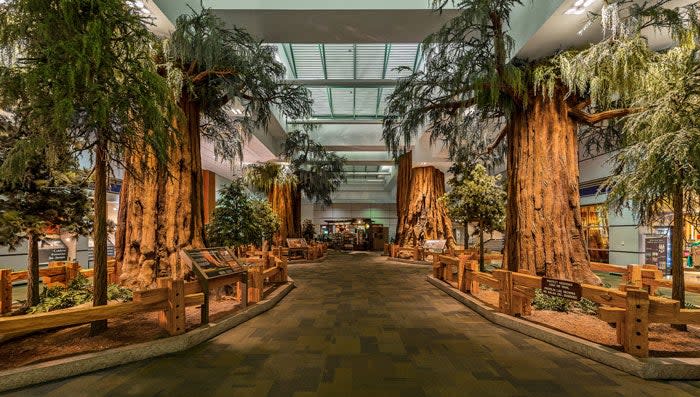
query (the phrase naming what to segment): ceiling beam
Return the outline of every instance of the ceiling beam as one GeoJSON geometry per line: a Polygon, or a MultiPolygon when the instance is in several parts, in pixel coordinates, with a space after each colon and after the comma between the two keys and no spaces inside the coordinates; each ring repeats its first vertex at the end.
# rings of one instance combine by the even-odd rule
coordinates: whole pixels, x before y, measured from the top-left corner
{"type": "Polygon", "coordinates": [[[287,124],[293,125],[306,124],[327,124],[350,125],[373,125],[382,124],[382,118],[353,118],[350,116],[345,116],[349,118],[334,118],[331,116],[327,118],[319,118],[303,120],[288,120],[287,124]]]}
{"type": "Polygon", "coordinates": [[[330,86],[336,88],[369,88],[392,87],[396,86],[398,80],[390,79],[311,79],[290,79],[285,81],[290,84],[311,87],[325,87],[330,86]]]}

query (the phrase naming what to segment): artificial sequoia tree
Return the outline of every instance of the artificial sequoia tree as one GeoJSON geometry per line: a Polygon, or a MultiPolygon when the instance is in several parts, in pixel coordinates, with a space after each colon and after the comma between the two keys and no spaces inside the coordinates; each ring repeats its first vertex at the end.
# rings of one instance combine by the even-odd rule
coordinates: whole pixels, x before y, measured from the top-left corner
{"type": "Polygon", "coordinates": [[[228,27],[207,9],[180,16],[162,54],[162,71],[177,88],[177,102],[182,114],[174,119],[173,127],[178,133],[169,153],[169,162],[159,165],[150,150],[134,150],[126,158],[132,169],[149,169],[154,171],[137,175],[129,174],[124,179],[120,201],[116,254],[123,268],[122,281],[129,285],[143,287],[153,286],[157,277],[182,277],[190,270],[184,268],[178,256],[182,248],[201,248],[205,246],[203,179],[200,151],[202,139],[210,140],[221,160],[240,160],[242,147],[252,130],[266,127],[273,116],[273,108],[278,109],[284,117],[292,119],[309,117],[311,100],[307,89],[285,83],[285,67],[275,58],[275,49],[260,42],[242,29],[228,27]],[[234,115],[232,108],[239,108],[243,114],[239,116],[234,115]]]}
{"type": "Polygon", "coordinates": [[[68,157],[60,164],[60,168],[50,169],[45,160],[46,153],[43,147],[36,145],[10,123],[0,123],[0,244],[14,250],[19,245],[26,242],[28,250],[27,261],[27,307],[39,305],[39,260],[38,253],[39,243],[49,233],[58,229],[78,235],[87,234],[92,223],[91,218],[90,201],[85,191],[85,178],[78,169],[77,163],[68,157]],[[3,125],[10,127],[4,130],[3,125]]]}
{"type": "Polygon", "coordinates": [[[280,228],[278,237],[282,242],[288,237],[298,237],[302,236],[301,219],[301,204],[302,194],[306,196],[310,201],[324,205],[332,205],[332,195],[345,179],[343,169],[344,159],[334,153],[326,151],[324,147],[312,140],[308,133],[303,131],[293,131],[288,133],[281,156],[285,163],[268,162],[249,166],[246,171],[246,178],[252,187],[267,194],[271,205],[280,218],[280,228]]]}
{"type": "Polygon", "coordinates": [[[641,88],[634,104],[643,110],[627,117],[621,127],[623,134],[622,149],[614,156],[615,170],[607,183],[609,204],[618,210],[631,207],[637,215],[641,225],[667,224],[669,219],[665,216],[670,208],[673,216],[671,231],[671,255],[673,282],[672,298],[681,302],[682,308],[685,304],[684,267],[683,259],[686,220],[698,225],[699,215],[698,211],[700,179],[700,62],[697,57],[697,48],[693,40],[688,40],[684,44],[665,53],[656,55],[659,59],[640,83],[641,88]]]}
{"type": "MultiPolygon", "coordinates": [[[[0,45],[3,49],[3,65],[0,69],[0,105],[11,110],[32,144],[43,147],[46,165],[53,168],[65,161],[65,152],[75,157],[81,155],[90,156],[93,164],[94,194],[94,305],[107,305],[107,229],[106,196],[110,164],[122,162],[124,151],[147,147],[162,161],[167,155],[165,148],[170,138],[165,115],[172,96],[166,80],[159,76],[152,55],[153,36],[146,26],[149,22],[136,7],[121,0],[9,0],[0,4],[0,45]]],[[[104,320],[92,323],[91,332],[95,334],[107,327],[104,320]]]]}
{"type": "MultiPolygon", "coordinates": [[[[458,153],[491,162],[505,158],[507,165],[506,263],[510,270],[597,284],[601,282],[591,270],[581,222],[578,174],[578,126],[590,126],[588,135],[611,130],[598,127],[637,111],[629,102],[635,90],[634,83],[646,71],[651,51],[640,33],[648,26],[681,28],[680,10],[666,9],[667,0],[659,0],[638,5],[625,0],[604,8],[602,19],[604,28],[614,28],[602,41],[583,51],[560,54],[548,59],[532,61],[512,57],[513,40],[508,34],[509,18],[513,7],[522,3],[518,0],[453,1],[462,13],[424,40],[425,68],[400,81],[389,99],[384,126],[384,140],[392,153],[399,154],[408,147],[416,134],[427,128],[431,141],[444,143],[453,156],[458,153]]],[[[450,0],[434,1],[435,7],[441,10],[450,0]]]]}
{"type": "Polygon", "coordinates": [[[504,231],[506,193],[500,183],[501,175],[491,176],[483,165],[477,164],[466,173],[456,174],[449,182],[453,189],[443,196],[449,214],[452,219],[458,220],[464,225],[465,241],[465,248],[469,239],[468,227],[469,223],[476,222],[476,231],[480,237],[480,267],[484,270],[484,255],[483,236],[485,231],[504,231]]]}
{"type": "Polygon", "coordinates": [[[412,167],[412,151],[401,154],[397,160],[398,167],[397,188],[397,229],[395,243],[401,246],[417,246],[429,239],[444,239],[449,248],[455,244],[452,229],[452,222],[448,215],[447,209],[440,199],[445,193],[445,185],[444,172],[431,166],[412,167]]]}

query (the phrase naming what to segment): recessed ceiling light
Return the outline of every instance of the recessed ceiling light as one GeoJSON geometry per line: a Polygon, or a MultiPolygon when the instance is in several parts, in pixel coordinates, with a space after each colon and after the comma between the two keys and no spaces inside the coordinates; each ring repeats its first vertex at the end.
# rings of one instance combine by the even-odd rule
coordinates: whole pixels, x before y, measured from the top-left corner
{"type": "Polygon", "coordinates": [[[594,4],[597,0],[576,0],[571,8],[567,9],[563,14],[570,15],[579,15],[585,13],[587,8],[594,4]]]}

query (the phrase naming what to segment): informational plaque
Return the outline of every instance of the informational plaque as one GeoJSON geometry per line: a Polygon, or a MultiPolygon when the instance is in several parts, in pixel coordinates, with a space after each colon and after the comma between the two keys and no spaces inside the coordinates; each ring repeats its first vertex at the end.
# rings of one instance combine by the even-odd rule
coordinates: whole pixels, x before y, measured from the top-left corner
{"type": "Polygon", "coordinates": [[[542,278],[542,284],[541,289],[544,294],[551,296],[563,298],[577,301],[581,299],[581,285],[572,281],[546,278],[542,278]]]}
{"type": "Polygon", "coordinates": [[[185,263],[189,264],[196,275],[202,288],[205,297],[204,303],[201,307],[201,313],[202,323],[205,324],[209,322],[209,299],[210,289],[227,285],[233,282],[241,283],[242,287],[238,289],[241,293],[238,297],[243,307],[247,307],[247,272],[239,262],[235,256],[226,248],[222,247],[215,248],[193,249],[180,251],[180,256],[185,263]]]}
{"type": "Polygon", "coordinates": [[[308,248],[308,245],[305,239],[301,238],[287,238],[287,244],[289,248],[294,249],[308,248]]]}
{"type": "Polygon", "coordinates": [[[38,251],[40,264],[47,264],[48,262],[59,261],[66,261],[68,257],[68,250],[65,244],[59,239],[47,238],[41,242],[38,251]]]}
{"type": "Polygon", "coordinates": [[[212,248],[184,250],[185,255],[195,272],[200,276],[208,280],[216,278],[229,276],[245,271],[234,256],[226,248],[220,247],[212,248]]]}
{"type": "Polygon", "coordinates": [[[423,245],[425,249],[431,252],[442,253],[445,251],[446,245],[446,241],[448,240],[426,240],[423,245]]]}
{"type": "Polygon", "coordinates": [[[652,264],[656,265],[658,269],[663,271],[666,274],[670,274],[670,268],[668,265],[667,257],[668,253],[668,239],[666,236],[658,235],[649,235],[644,238],[645,244],[645,264],[652,264]]]}

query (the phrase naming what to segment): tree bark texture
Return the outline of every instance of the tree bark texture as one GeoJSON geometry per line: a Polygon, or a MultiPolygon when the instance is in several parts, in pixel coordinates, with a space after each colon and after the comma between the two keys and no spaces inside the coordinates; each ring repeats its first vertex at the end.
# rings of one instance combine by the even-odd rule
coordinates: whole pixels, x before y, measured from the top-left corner
{"type": "MultiPolygon", "coordinates": [[[[107,268],[107,217],[106,204],[107,182],[107,159],[106,146],[100,141],[98,133],[98,143],[95,147],[95,167],[94,175],[95,179],[94,200],[93,261],[94,266],[93,287],[93,306],[107,305],[107,291],[108,287],[107,268]]],[[[92,321],[90,335],[96,335],[107,329],[107,320],[92,321]]]]}
{"type": "Polygon", "coordinates": [[[409,189],[401,220],[397,227],[398,229],[397,235],[402,237],[397,243],[402,246],[418,246],[423,240],[434,239],[446,239],[448,247],[453,246],[454,242],[452,230],[452,223],[442,202],[437,200],[445,194],[444,173],[432,166],[412,168],[409,189]]]}
{"type": "Polygon", "coordinates": [[[35,306],[39,304],[39,268],[38,245],[38,239],[36,235],[30,232],[28,235],[28,252],[27,263],[28,267],[27,276],[28,274],[27,283],[27,306],[35,306]]]}
{"type": "Polygon", "coordinates": [[[564,279],[600,285],[600,279],[591,271],[589,257],[583,236],[579,197],[578,166],[578,144],[576,136],[576,125],[568,115],[569,107],[564,99],[564,92],[559,88],[552,97],[539,95],[530,98],[528,108],[513,116],[508,134],[507,172],[508,176],[508,200],[506,226],[506,262],[509,270],[553,278],[564,279]]]}
{"type": "Polygon", "coordinates": [[[285,244],[287,238],[299,237],[299,235],[295,233],[294,226],[294,205],[293,201],[294,193],[294,187],[290,184],[274,184],[268,195],[269,202],[273,210],[277,215],[279,219],[280,225],[276,238],[280,240],[281,244],[285,244]]]}
{"type": "MultiPolygon", "coordinates": [[[[675,190],[672,200],[673,212],[673,224],[671,234],[671,256],[672,266],[672,299],[679,301],[681,309],[685,307],[685,291],[684,268],[683,258],[684,248],[684,225],[685,221],[684,214],[684,193],[682,187],[678,186],[675,190]]],[[[673,327],[678,330],[687,331],[687,325],[681,324],[674,324],[673,327]]]]}
{"type": "MultiPolygon", "coordinates": [[[[411,175],[412,165],[412,152],[408,152],[400,156],[398,160],[397,191],[396,189],[397,222],[397,225],[403,225],[405,222],[406,212],[406,205],[410,192],[411,175]]],[[[396,243],[402,241],[401,231],[401,227],[397,226],[396,237],[396,243]]]]}
{"type": "Polygon", "coordinates": [[[179,133],[169,150],[168,164],[159,163],[155,155],[147,149],[141,152],[130,153],[127,160],[133,174],[128,176],[121,192],[116,257],[121,260],[122,272],[120,279],[126,286],[143,289],[155,287],[157,277],[183,278],[190,271],[181,261],[179,255],[180,249],[205,248],[204,217],[203,176],[200,153],[200,104],[183,92],[179,104],[185,117],[172,123],[179,133]]]}

